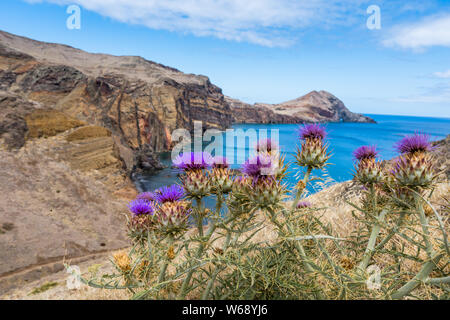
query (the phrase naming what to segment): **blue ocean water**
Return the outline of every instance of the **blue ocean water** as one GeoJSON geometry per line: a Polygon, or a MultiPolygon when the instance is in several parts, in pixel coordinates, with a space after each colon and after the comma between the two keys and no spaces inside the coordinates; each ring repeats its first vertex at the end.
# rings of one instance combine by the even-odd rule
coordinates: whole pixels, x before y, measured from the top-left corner
{"type": "MultiPolygon", "coordinates": [[[[353,164],[352,153],[356,148],[362,145],[376,145],[382,159],[391,159],[397,155],[393,145],[403,137],[417,132],[427,134],[433,141],[445,138],[450,132],[450,119],[446,118],[413,117],[405,116],[378,115],[367,114],[376,120],[377,124],[359,123],[330,123],[325,125],[328,133],[327,139],[332,156],[330,160],[331,165],[327,167],[327,179],[339,182],[352,179],[353,164]]],[[[256,130],[263,129],[278,129],[281,151],[286,157],[286,162],[293,162],[298,142],[298,125],[288,124],[236,124],[232,128],[246,130],[252,128],[256,130]]],[[[169,167],[154,175],[144,175],[137,178],[137,188],[143,191],[153,190],[162,186],[173,183],[177,180],[177,170],[170,168],[171,162],[170,153],[161,154],[161,160],[169,167]]],[[[298,178],[302,173],[301,169],[291,164],[287,179],[287,183],[291,186],[295,184],[298,178]]],[[[313,172],[313,175],[324,178],[323,172],[313,172]]],[[[317,188],[312,187],[308,190],[313,193],[317,188]]],[[[246,151],[254,146],[246,145],[246,151]]],[[[233,168],[237,168],[240,166],[234,163],[233,168]]]]}

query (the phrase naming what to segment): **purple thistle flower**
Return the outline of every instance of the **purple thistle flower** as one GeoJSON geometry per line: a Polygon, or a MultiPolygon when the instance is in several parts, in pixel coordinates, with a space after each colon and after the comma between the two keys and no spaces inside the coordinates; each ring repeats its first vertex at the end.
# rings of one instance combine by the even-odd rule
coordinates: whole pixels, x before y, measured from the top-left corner
{"type": "Polygon", "coordinates": [[[242,165],[241,172],[250,177],[253,178],[253,182],[255,182],[270,175],[271,175],[272,162],[269,156],[258,155],[253,158],[248,160],[242,165]]]}
{"type": "Polygon", "coordinates": [[[258,142],[256,145],[256,151],[260,152],[263,151],[270,152],[274,150],[278,150],[278,145],[276,142],[269,138],[265,139],[263,139],[259,141],[258,142]]]}
{"type": "Polygon", "coordinates": [[[196,170],[208,169],[213,162],[213,158],[209,153],[205,152],[191,152],[189,153],[183,153],[177,156],[176,160],[173,160],[173,164],[179,169],[187,171],[196,170]]]}
{"type": "Polygon", "coordinates": [[[156,194],[153,192],[145,192],[138,194],[136,198],[137,199],[145,200],[150,202],[155,201],[157,201],[156,194]]]}
{"type": "Polygon", "coordinates": [[[215,156],[212,164],[213,168],[229,168],[229,165],[226,158],[221,156],[215,156]]]}
{"type": "Polygon", "coordinates": [[[133,216],[146,215],[151,215],[154,213],[154,209],[152,203],[142,199],[137,199],[132,201],[131,201],[128,206],[129,209],[133,216]]]}
{"type": "Polygon", "coordinates": [[[312,139],[317,139],[321,140],[325,139],[326,135],[327,135],[326,131],[324,127],[318,124],[308,124],[308,125],[301,126],[299,130],[301,140],[312,139]]]}
{"type": "Polygon", "coordinates": [[[174,184],[175,185],[168,186],[164,186],[157,190],[156,194],[156,198],[158,202],[162,203],[169,202],[175,202],[179,200],[184,197],[184,190],[181,186],[174,184]]]}
{"type": "Polygon", "coordinates": [[[409,153],[424,152],[431,151],[432,147],[428,136],[424,134],[415,134],[411,136],[407,136],[398,142],[395,146],[398,152],[402,154],[409,153]]]}
{"type": "Polygon", "coordinates": [[[299,209],[308,208],[312,206],[312,204],[308,201],[301,201],[297,204],[297,208],[299,209]]]}
{"type": "Polygon", "coordinates": [[[358,148],[353,152],[353,154],[354,158],[359,161],[363,160],[364,159],[374,159],[377,157],[378,153],[375,146],[362,146],[358,148]]]}

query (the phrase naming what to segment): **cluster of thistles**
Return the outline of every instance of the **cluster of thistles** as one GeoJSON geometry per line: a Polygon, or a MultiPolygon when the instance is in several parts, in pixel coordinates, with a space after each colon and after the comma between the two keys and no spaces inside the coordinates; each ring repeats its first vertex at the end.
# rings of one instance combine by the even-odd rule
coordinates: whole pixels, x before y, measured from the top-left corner
{"type": "Polygon", "coordinates": [[[328,146],[323,142],[326,136],[326,132],[324,128],[320,125],[316,124],[310,124],[304,126],[300,128],[300,138],[302,141],[301,148],[297,150],[296,158],[297,162],[297,165],[304,167],[309,167],[317,169],[323,168],[326,164],[330,156],[328,152],[328,146]]]}
{"type": "Polygon", "coordinates": [[[390,170],[383,172],[381,163],[376,161],[378,153],[375,147],[371,146],[362,146],[355,150],[354,156],[357,161],[357,166],[354,178],[362,184],[367,185],[376,184],[381,182],[382,186],[387,186],[386,190],[394,190],[397,197],[403,199],[407,202],[410,202],[411,198],[408,188],[426,188],[431,186],[436,176],[434,172],[431,151],[432,147],[426,135],[413,134],[415,135],[405,137],[396,144],[396,148],[400,155],[393,163],[390,170]]]}
{"type": "Polygon", "coordinates": [[[189,215],[191,214],[190,203],[183,200],[184,196],[184,191],[179,185],[172,185],[170,186],[165,186],[153,192],[145,192],[138,195],[136,199],[129,204],[129,209],[132,214],[131,221],[131,226],[134,231],[144,231],[153,229],[167,235],[174,235],[186,229],[189,215]]]}
{"type": "Polygon", "coordinates": [[[280,182],[280,178],[284,175],[285,169],[283,165],[283,161],[279,158],[278,147],[271,139],[265,139],[256,145],[257,155],[244,163],[241,169],[243,176],[240,180],[241,190],[241,194],[245,195],[256,207],[261,209],[271,207],[277,205],[282,199],[284,194],[285,188],[280,182]]]}
{"type": "Polygon", "coordinates": [[[212,157],[208,152],[193,152],[179,155],[174,161],[174,166],[183,171],[181,181],[187,197],[191,199],[200,199],[211,194],[226,193],[230,192],[233,182],[232,178],[230,174],[229,165],[226,158],[220,156],[212,157]]]}

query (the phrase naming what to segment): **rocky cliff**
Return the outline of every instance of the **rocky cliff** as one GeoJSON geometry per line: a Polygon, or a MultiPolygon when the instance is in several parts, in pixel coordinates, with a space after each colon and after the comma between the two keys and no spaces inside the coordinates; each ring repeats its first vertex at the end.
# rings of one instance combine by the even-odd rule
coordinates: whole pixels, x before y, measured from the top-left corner
{"type": "MultiPolygon", "coordinates": [[[[116,56],[89,53],[67,46],[36,41],[0,31],[0,89],[21,99],[28,105],[37,104],[44,108],[56,110],[81,121],[109,129],[128,170],[136,165],[145,169],[151,169],[158,165],[152,156],[153,152],[168,150],[172,146],[171,133],[176,128],[192,129],[194,120],[202,121],[205,129],[210,128],[224,129],[231,125],[232,121],[230,108],[219,88],[211,83],[207,77],[183,73],[175,69],[152,62],[139,57],[127,56],[116,56]]],[[[14,138],[9,138],[9,147],[20,147],[28,135],[28,130],[21,115],[10,114],[8,118],[8,128],[14,127],[14,138]]],[[[5,133],[5,123],[0,134],[5,133]]]]}
{"type": "Polygon", "coordinates": [[[247,104],[235,99],[226,97],[226,100],[230,103],[235,123],[295,123],[318,122],[363,122],[374,123],[375,121],[369,117],[351,112],[344,104],[344,103],[332,94],[325,91],[313,91],[297,99],[277,104],[271,104],[257,103],[253,105],[247,104]]]}

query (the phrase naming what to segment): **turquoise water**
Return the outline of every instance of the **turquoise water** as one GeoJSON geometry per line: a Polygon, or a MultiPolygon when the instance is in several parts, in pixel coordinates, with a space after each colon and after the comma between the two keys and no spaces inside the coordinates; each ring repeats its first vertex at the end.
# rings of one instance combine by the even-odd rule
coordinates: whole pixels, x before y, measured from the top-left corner
{"type": "MultiPolygon", "coordinates": [[[[450,119],[381,115],[368,115],[377,121],[377,124],[355,123],[330,123],[325,125],[328,132],[328,139],[332,156],[329,162],[333,164],[327,167],[327,177],[321,172],[313,172],[313,175],[327,179],[328,183],[344,181],[352,178],[353,163],[352,154],[353,150],[362,145],[372,144],[377,145],[381,159],[390,159],[396,156],[394,143],[406,135],[412,134],[416,132],[428,134],[433,141],[445,138],[450,132],[450,119]]],[[[246,130],[251,128],[256,129],[279,129],[279,141],[282,153],[286,156],[286,162],[293,162],[298,142],[298,125],[286,124],[238,124],[232,128],[246,130]]],[[[136,182],[139,189],[143,191],[152,190],[177,181],[177,171],[171,168],[170,154],[162,154],[162,162],[170,167],[163,170],[155,175],[150,176],[146,175],[138,177],[136,182]]],[[[287,179],[287,183],[292,186],[296,183],[298,176],[302,174],[301,169],[291,165],[287,179]]],[[[320,188],[319,184],[309,189],[310,193],[320,188]]],[[[246,145],[246,153],[252,146],[246,145]]],[[[237,168],[240,166],[235,164],[232,168],[237,168]]]]}

